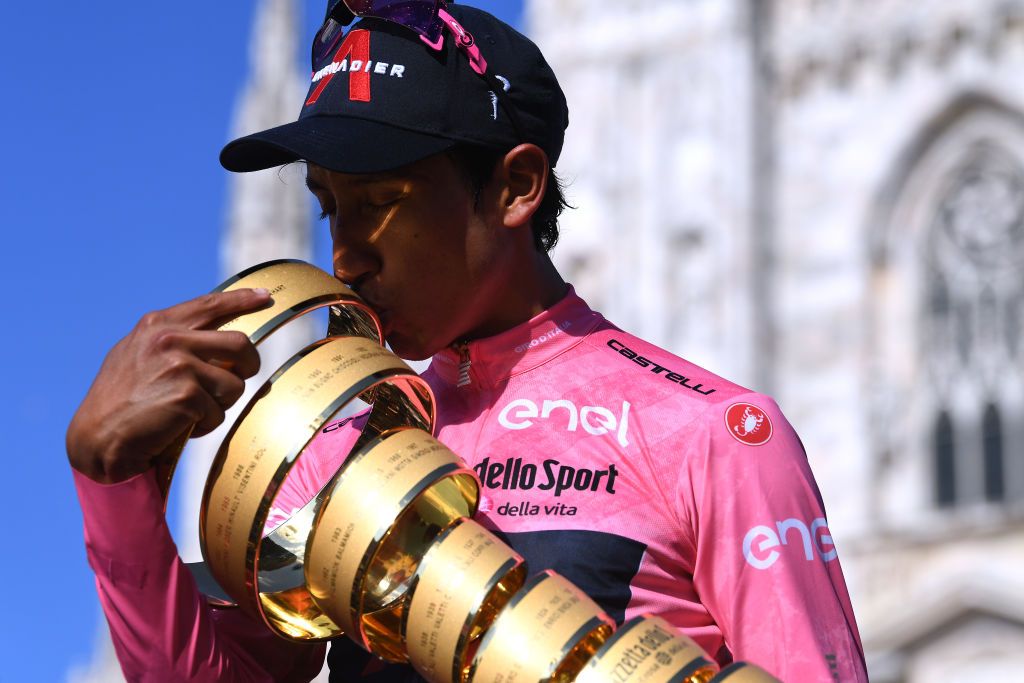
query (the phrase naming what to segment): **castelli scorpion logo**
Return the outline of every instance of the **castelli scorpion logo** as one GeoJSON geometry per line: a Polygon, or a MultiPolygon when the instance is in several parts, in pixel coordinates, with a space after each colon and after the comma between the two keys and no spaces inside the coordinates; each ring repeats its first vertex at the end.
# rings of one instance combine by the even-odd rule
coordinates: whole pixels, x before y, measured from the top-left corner
{"type": "Polygon", "coordinates": [[[763,445],[770,440],[773,430],[771,420],[763,410],[754,405],[747,403],[735,403],[726,410],[725,421],[730,434],[736,439],[742,443],[753,446],[763,445]]]}
{"type": "Polygon", "coordinates": [[[740,437],[746,437],[757,431],[765,420],[765,415],[756,415],[753,411],[751,406],[747,406],[744,411],[741,417],[742,425],[738,426],[733,426],[733,431],[737,433],[740,437]]]}

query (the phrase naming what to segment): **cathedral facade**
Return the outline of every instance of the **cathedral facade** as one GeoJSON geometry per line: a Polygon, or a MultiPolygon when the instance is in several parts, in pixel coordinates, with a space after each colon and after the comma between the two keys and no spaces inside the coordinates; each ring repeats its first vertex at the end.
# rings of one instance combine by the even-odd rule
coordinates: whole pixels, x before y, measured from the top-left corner
{"type": "Polygon", "coordinates": [[[559,170],[577,210],[566,213],[556,261],[580,292],[617,324],[725,376],[775,396],[801,435],[823,494],[875,681],[931,681],[955,671],[958,679],[1013,680],[1024,663],[1024,606],[1020,568],[1024,559],[1024,3],[1005,0],[627,0],[537,0],[528,4],[527,25],[559,76],[571,106],[571,123],[559,170]]]}

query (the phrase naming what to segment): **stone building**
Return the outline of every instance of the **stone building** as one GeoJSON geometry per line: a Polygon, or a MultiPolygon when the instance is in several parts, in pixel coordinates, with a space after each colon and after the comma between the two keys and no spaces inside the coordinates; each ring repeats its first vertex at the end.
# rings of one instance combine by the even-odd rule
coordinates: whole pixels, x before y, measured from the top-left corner
{"type": "Polygon", "coordinates": [[[1024,401],[1024,3],[1009,0],[537,0],[527,3],[527,26],[558,74],[571,104],[571,124],[560,167],[577,210],[566,215],[557,261],[584,296],[621,326],[732,379],[774,395],[801,435],[828,507],[832,532],[849,582],[874,681],[931,681],[956,671],[957,680],[1014,680],[1024,661],[1024,401]]]}

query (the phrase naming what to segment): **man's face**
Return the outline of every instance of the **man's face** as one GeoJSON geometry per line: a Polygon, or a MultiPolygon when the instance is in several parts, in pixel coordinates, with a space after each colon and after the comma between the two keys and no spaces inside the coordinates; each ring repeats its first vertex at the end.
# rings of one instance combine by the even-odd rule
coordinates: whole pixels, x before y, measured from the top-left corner
{"type": "Polygon", "coordinates": [[[488,213],[486,188],[477,211],[469,185],[450,158],[442,154],[422,160],[396,171],[367,175],[342,174],[309,164],[306,181],[330,224],[335,275],[355,289],[380,316],[385,335],[395,353],[412,361],[426,358],[452,343],[495,332],[488,328],[493,315],[492,305],[508,271],[508,259],[502,255],[503,232],[488,213]]]}

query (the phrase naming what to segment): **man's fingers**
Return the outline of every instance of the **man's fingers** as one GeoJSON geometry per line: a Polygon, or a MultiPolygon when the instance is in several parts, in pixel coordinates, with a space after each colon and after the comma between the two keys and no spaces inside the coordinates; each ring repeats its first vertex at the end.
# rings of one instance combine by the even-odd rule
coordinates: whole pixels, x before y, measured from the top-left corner
{"type": "Polygon", "coordinates": [[[229,408],[240,398],[244,391],[244,382],[231,372],[194,359],[192,370],[194,384],[182,394],[185,400],[182,406],[194,422],[193,436],[202,436],[216,429],[225,420],[225,411],[229,408]]]}
{"type": "Polygon", "coordinates": [[[197,405],[195,406],[198,412],[198,418],[195,424],[192,434],[195,437],[203,436],[211,432],[223,422],[225,418],[225,408],[210,394],[203,391],[197,399],[197,405]]]}
{"type": "Polygon", "coordinates": [[[178,305],[149,315],[156,322],[164,321],[183,325],[193,329],[210,329],[238,315],[263,308],[272,301],[268,291],[264,289],[239,289],[230,291],[206,294],[178,305]]]}
{"type": "Polygon", "coordinates": [[[245,334],[235,331],[176,329],[172,328],[160,331],[154,335],[152,343],[157,353],[177,353],[182,352],[230,371],[242,379],[246,379],[255,375],[260,368],[260,359],[255,347],[245,334]]]}
{"type": "MultiPolygon", "coordinates": [[[[199,383],[203,389],[216,403],[222,409],[226,409],[233,405],[243,394],[245,387],[244,381],[231,372],[207,363],[197,363],[194,372],[199,383]]],[[[222,414],[220,420],[224,419],[222,414]]]]}
{"type": "Polygon", "coordinates": [[[255,347],[245,334],[237,331],[193,330],[171,330],[160,335],[158,343],[164,345],[167,350],[184,350],[206,362],[223,368],[244,379],[254,376],[260,369],[260,357],[255,347]]]}

